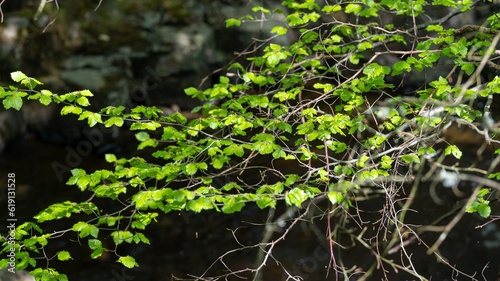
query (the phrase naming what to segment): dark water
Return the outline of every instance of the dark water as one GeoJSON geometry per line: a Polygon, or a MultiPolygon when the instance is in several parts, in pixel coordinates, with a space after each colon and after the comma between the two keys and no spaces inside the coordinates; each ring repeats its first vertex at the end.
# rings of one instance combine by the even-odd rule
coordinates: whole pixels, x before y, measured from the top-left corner
{"type": "MultiPolygon", "coordinates": [[[[265,230],[265,223],[270,210],[260,210],[255,206],[248,205],[240,214],[226,215],[212,211],[195,214],[187,212],[173,212],[159,217],[144,233],[151,240],[151,245],[119,245],[117,254],[134,256],[141,267],[128,270],[117,262],[114,254],[105,254],[97,260],[91,260],[86,238],[79,240],[75,232],[69,232],[61,239],[50,240],[45,250],[48,257],[63,249],[69,251],[75,260],[60,262],[54,259],[48,264],[68,276],[70,280],[88,281],[93,280],[175,280],[174,276],[178,278],[191,278],[202,275],[209,268],[207,276],[218,276],[241,270],[240,277],[252,279],[252,275],[244,269],[254,268],[258,249],[252,246],[262,241],[265,230]],[[241,249],[225,255],[232,249],[241,249]],[[217,260],[222,256],[223,263],[217,260]]],[[[89,172],[101,168],[111,168],[101,152],[104,144],[95,147],[79,161],[76,157],[71,158],[71,151],[77,151],[80,143],[80,152],[84,151],[80,142],[58,145],[44,141],[33,135],[29,135],[9,144],[0,157],[0,182],[6,182],[8,173],[16,173],[16,217],[20,223],[28,220],[50,204],[67,200],[78,202],[88,199],[90,194],[79,191],[77,187],[64,185],[70,173],[62,173],[64,180],[60,182],[53,166],[56,162],[69,167],[75,164],[89,172]]],[[[330,262],[328,242],[324,240],[327,222],[319,210],[316,218],[308,217],[291,231],[285,240],[276,245],[273,256],[268,260],[262,280],[287,280],[287,274],[279,267],[284,267],[291,275],[300,276],[306,280],[336,280],[333,271],[327,269],[330,262]]],[[[500,231],[497,223],[493,222],[482,228],[475,228],[486,221],[476,215],[467,214],[440,247],[440,253],[447,259],[449,264],[480,280],[496,280],[500,261],[500,231]]],[[[471,280],[461,276],[455,279],[453,271],[449,266],[437,261],[436,257],[425,254],[426,248],[416,240],[407,246],[407,251],[411,252],[413,264],[420,273],[435,280],[471,280]]],[[[415,204],[418,213],[409,212],[407,221],[422,224],[422,218],[429,222],[452,209],[450,201],[457,200],[449,189],[437,190],[447,204],[439,205],[429,199],[428,189],[423,186],[415,204]]],[[[345,267],[367,270],[376,259],[370,251],[359,245],[351,247],[352,239],[346,234],[339,236],[339,244],[346,249],[335,251],[336,260],[342,259],[345,267]]],[[[381,215],[377,212],[385,202],[379,199],[366,203],[360,202],[359,208],[367,212],[361,216],[369,222],[363,238],[367,241],[376,234],[376,221],[381,215]]],[[[109,148],[125,155],[134,150],[133,140],[127,135],[115,140],[117,146],[109,148]]],[[[52,229],[69,228],[80,217],[75,217],[59,222],[42,224],[48,233],[52,229]]],[[[399,270],[397,274],[385,263],[390,272],[387,276],[388,280],[415,280],[415,278],[399,270]]],[[[439,232],[430,232],[422,235],[423,242],[431,245],[439,237],[439,232]]],[[[112,239],[102,239],[107,232],[101,229],[100,236],[105,247],[112,247],[112,239]]],[[[403,256],[399,250],[387,257],[399,263],[403,256]]],[[[5,184],[2,184],[1,198],[2,206],[6,206],[5,184]]],[[[283,234],[283,228],[278,227],[272,237],[276,239],[283,234]]],[[[384,277],[380,270],[369,280],[379,280],[384,277]]],[[[275,218],[285,211],[282,205],[277,207],[275,218]]],[[[442,226],[451,220],[451,216],[443,220],[442,226]]],[[[5,213],[1,212],[1,221],[6,221],[5,213]]],[[[499,207],[493,203],[493,214],[499,207]]],[[[46,265],[46,260],[40,260],[40,265],[46,265]]],[[[233,276],[227,280],[241,280],[233,276]]],[[[3,226],[0,231],[5,234],[3,226]]]]}

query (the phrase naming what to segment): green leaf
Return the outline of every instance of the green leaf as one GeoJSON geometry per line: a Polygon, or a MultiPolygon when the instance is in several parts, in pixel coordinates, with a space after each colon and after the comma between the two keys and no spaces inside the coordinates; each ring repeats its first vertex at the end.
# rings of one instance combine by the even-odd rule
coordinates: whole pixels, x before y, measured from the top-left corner
{"type": "Polygon", "coordinates": [[[118,262],[123,264],[125,267],[130,268],[136,267],[140,266],[138,265],[133,257],[126,255],[128,256],[120,257],[118,260],[118,262]]]}
{"type": "Polygon", "coordinates": [[[70,105],[72,106],[66,106],[61,109],[61,115],[66,115],[70,113],[80,115],[78,114],[82,113],[82,109],[81,107],[70,105]]]}
{"type": "Polygon", "coordinates": [[[195,97],[197,96],[199,92],[196,88],[192,87],[188,87],[190,88],[187,88],[183,91],[189,96],[195,97]]]}
{"type": "Polygon", "coordinates": [[[115,231],[111,233],[111,235],[115,244],[118,245],[124,242],[128,243],[132,243],[133,241],[133,236],[131,232],[129,231],[115,231]]]}
{"type": "Polygon", "coordinates": [[[95,250],[91,253],[91,258],[94,259],[95,259],[101,256],[102,254],[105,250],[106,249],[100,248],[95,250]]]}
{"type": "Polygon", "coordinates": [[[432,147],[420,147],[418,150],[418,156],[420,156],[424,154],[430,155],[436,152],[432,147]]]}
{"type": "Polygon", "coordinates": [[[134,235],[134,241],[137,245],[140,242],[146,243],[146,244],[150,245],[150,243],[149,239],[145,237],[145,235],[141,233],[138,233],[134,235]]]}
{"type": "Polygon", "coordinates": [[[81,231],[79,236],[82,238],[83,238],[89,235],[94,236],[92,237],[97,238],[99,230],[96,226],[92,225],[86,225],[81,231]]]}
{"type": "Polygon", "coordinates": [[[118,126],[116,127],[120,127],[124,124],[124,120],[120,117],[112,116],[114,117],[110,117],[107,121],[106,119],[105,123],[104,123],[106,127],[110,127],[114,125],[118,126]]]}
{"type": "Polygon", "coordinates": [[[149,122],[137,122],[132,124],[130,128],[130,130],[150,130],[154,131],[158,128],[161,127],[161,124],[157,122],[151,121],[149,122]]]}
{"type": "Polygon", "coordinates": [[[77,232],[81,231],[84,227],[88,225],[87,223],[83,222],[80,221],[73,225],[72,230],[76,232],[77,232]]]}
{"type": "Polygon", "coordinates": [[[81,106],[86,106],[90,105],[90,104],[88,100],[85,96],[80,96],[80,97],[76,99],[77,104],[79,104],[81,106]]]}
{"type": "Polygon", "coordinates": [[[484,201],[484,202],[480,204],[477,208],[477,211],[482,217],[487,218],[490,216],[491,212],[491,207],[489,205],[489,201],[484,201]]]}
{"type": "Polygon", "coordinates": [[[277,65],[281,60],[286,59],[286,55],[284,53],[278,52],[277,52],[270,54],[267,58],[267,62],[269,66],[273,67],[277,65]]]}
{"type": "Polygon", "coordinates": [[[345,199],[344,195],[340,192],[329,192],[328,194],[328,198],[333,205],[335,205],[337,203],[342,203],[345,199]]]}
{"type": "Polygon", "coordinates": [[[97,237],[99,230],[96,226],[88,224],[84,222],[79,222],[75,224],[74,224],[72,228],[72,230],[79,233],[80,238],[83,238],[89,235],[93,236],[95,238],[97,237]]]}
{"type": "Polygon", "coordinates": [[[76,168],[71,170],[71,174],[74,176],[81,176],[86,174],[86,171],[82,169],[76,168]]]}
{"type": "Polygon", "coordinates": [[[76,183],[77,185],[82,191],[86,189],[91,180],[90,176],[86,175],[78,178],[76,183]]]}
{"type": "Polygon", "coordinates": [[[465,63],[467,64],[462,65],[461,69],[466,72],[467,75],[471,75],[474,72],[475,68],[474,64],[470,63],[465,63]]]}
{"type": "Polygon", "coordinates": [[[405,61],[399,61],[393,65],[393,71],[391,75],[394,76],[400,74],[404,71],[409,72],[411,71],[411,66],[405,61]]]}
{"type": "Polygon", "coordinates": [[[373,45],[369,42],[362,42],[357,45],[358,50],[360,51],[364,51],[364,50],[373,48],[373,45]]]}
{"type": "Polygon", "coordinates": [[[225,163],[229,162],[230,158],[224,155],[217,155],[212,158],[212,163],[211,161],[212,166],[216,169],[221,169],[225,163]]]}
{"type": "Polygon", "coordinates": [[[480,203],[476,201],[477,202],[474,202],[467,206],[466,211],[466,212],[471,213],[476,212],[478,209],[478,205],[479,207],[480,203]]]}
{"type": "Polygon", "coordinates": [[[256,150],[261,154],[263,155],[272,153],[274,151],[274,147],[272,142],[264,141],[258,141],[252,145],[252,149],[255,150],[256,150]]]}
{"type": "Polygon", "coordinates": [[[8,259],[3,259],[1,260],[0,261],[0,269],[2,269],[7,268],[8,264],[8,259]]]}
{"type": "Polygon", "coordinates": [[[222,208],[222,211],[226,214],[231,214],[236,212],[240,212],[241,210],[245,205],[245,203],[243,202],[239,202],[233,197],[229,197],[229,199],[222,208]]]}
{"type": "Polygon", "coordinates": [[[42,84],[41,82],[33,78],[28,77],[28,78],[22,80],[21,83],[22,84],[29,88],[27,89],[33,90],[37,85],[42,84]]]}
{"type": "Polygon", "coordinates": [[[185,124],[187,122],[187,118],[185,116],[178,112],[175,113],[169,116],[170,119],[170,117],[172,118],[177,121],[177,122],[181,124],[185,124]]]}
{"type": "Polygon", "coordinates": [[[25,239],[23,242],[23,243],[25,247],[29,247],[37,243],[38,241],[38,239],[36,238],[28,238],[30,239],[25,239]]]}
{"type": "Polygon", "coordinates": [[[12,72],[11,75],[12,80],[16,82],[20,82],[21,80],[29,78],[24,74],[24,73],[20,71],[15,71],[17,72],[12,72]]]}
{"type": "Polygon", "coordinates": [[[489,193],[490,191],[490,189],[488,188],[482,188],[479,192],[477,196],[479,197],[483,197],[489,193]]]}
{"type": "Polygon", "coordinates": [[[111,163],[113,163],[117,161],[117,157],[113,154],[105,154],[105,158],[106,162],[111,163]]]}
{"type": "Polygon", "coordinates": [[[23,104],[22,98],[21,98],[17,93],[7,97],[3,100],[3,104],[5,108],[6,109],[13,108],[19,111],[21,108],[23,104]]]}
{"type": "Polygon", "coordinates": [[[146,132],[138,132],[140,133],[136,133],[135,136],[137,140],[142,142],[150,139],[150,135],[146,132]]]}
{"type": "Polygon", "coordinates": [[[74,259],[70,256],[69,252],[63,250],[58,253],[58,259],[61,261],[69,260],[70,259],[74,259]]]}
{"type": "Polygon", "coordinates": [[[343,8],[339,5],[327,5],[322,8],[323,13],[324,12],[327,13],[331,13],[336,12],[341,10],[343,8]]]}
{"type": "Polygon", "coordinates": [[[49,105],[52,101],[52,95],[53,95],[50,91],[46,90],[41,90],[41,95],[39,99],[39,102],[45,105],[49,105]]]}
{"type": "Polygon", "coordinates": [[[358,55],[354,54],[355,55],[351,55],[349,58],[349,60],[352,64],[357,65],[359,63],[359,59],[363,57],[362,55],[358,55]]]}
{"type": "Polygon", "coordinates": [[[368,156],[364,155],[357,161],[359,162],[356,162],[357,166],[359,166],[361,168],[365,167],[365,163],[369,158],[368,156]]]}
{"type": "Polygon", "coordinates": [[[460,159],[462,155],[462,153],[459,148],[455,145],[450,145],[452,146],[448,146],[445,150],[445,155],[447,155],[452,154],[455,158],[460,159]]]}
{"type": "Polygon", "coordinates": [[[76,92],[83,96],[90,97],[94,96],[93,95],[89,90],[84,90],[76,92]]]}
{"type": "MultiPolygon", "coordinates": [[[[367,17],[377,17],[378,15],[378,9],[376,8],[371,8],[367,9],[362,9],[361,13],[360,11],[360,16],[367,17]]],[[[373,40],[373,37],[372,38],[373,40]]]]}
{"type": "Polygon", "coordinates": [[[243,146],[234,144],[227,147],[223,150],[224,154],[225,154],[228,156],[233,155],[233,154],[237,156],[241,157],[244,155],[244,151],[243,146]]]}
{"type": "Polygon", "coordinates": [[[279,37],[280,36],[281,36],[287,33],[287,29],[281,26],[278,26],[274,27],[271,31],[271,33],[277,33],[279,37]]]}
{"type": "Polygon", "coordinates": [[[99,249],[102,248],[102,242],[100,240],[96,239],[89,239],[88,242],[89,248],[93,250],[99,249]]]}
{"type": "Polygon", "coordinates": [[[362,10],[362,6],[358,4],[354,4],[350,3],[352,4],[348,4],[345,9],[345,13],[353,13],[357,14],[362,10]]]}
{"type": "Polygon", "coordinates": [[[267,207],[275,208],[276,204],[276,199],[275,199],[270,195],[260,195],[257,200],[256,203],[260,209],[263,209],[267,207]]]}
{"type": "Polygon", "coordinates": [[[241,24],[241,20],[236,20],[238,19],[230,18],[232,19],[227,19],[226,22],[226,28],[233,26],[240,26],[241,24]]]}
{"type": "Polygon", "coordinates": [[[204,210],[212,209],[214,206],[211,200],[205,197],[199,197],[201,198],[195,200],[191,200],[187,203],[186,210],[190,210],[195,212],[198,213],[204,210]]]}
{"type": "Polygon", "coordinates": [[[390,169],[392,167],[391,164],[393,161],[389,156],[385,155],[381,158],[380,166],[381,165],[383,169],[390,169]]]}
{"type": "Polygon", "coordinates": [[[427,26],[426,30],[429,31],[436,31],[438,32],[443,31],[443,26],[439,25],[430,25],[428,26],[427,26]]]}
{"type": "Polygon", "coordinates": [[[301,207],[301,203],[305,201],[308,197],[306,193],[302,188],[296,187],[291,190],[285,194],[285,201],[287,205],[294,205],[300,208],[301,207]]]}
{"type": "Polygon", "coordinates": [[[401,158],[403,161],[409,164],[410,163],[420,163],[420,160],[418,156],[413,154],[408,154],[410,155],[403,155],[401,158]]]}
{"type": "Polygon", "coordinates": [[[99,123],[103,123],[101,119],[101,115],[97,113],[92,113],[88,118],[88,123],[90,127],[92,127],[96,124],[99,123]]]}
{"type": "Polygon", "coordinates": [[[190,163],[186,165],[185,171],[187,175],[194,175],[197,171],[197,166],[195,164],[191,163],[190,163]]]}

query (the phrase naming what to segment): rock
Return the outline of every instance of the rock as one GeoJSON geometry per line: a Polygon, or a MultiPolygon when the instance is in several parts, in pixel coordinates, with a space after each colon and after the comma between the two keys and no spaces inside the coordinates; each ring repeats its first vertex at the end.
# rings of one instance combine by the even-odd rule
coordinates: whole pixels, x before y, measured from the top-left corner
{"type": "MultiPolygon", "coordinates": [[[[139,105],[171,107],[176,104],[182,112],[187,112],[201,103],[184,95],[184,89],[198,84],[215,70],[224,66],[234,57],[234,50],[242,50],[260,32],[260,24],[243,24],[241,29],[225,28],[225,19],[253,13],[245,0],[168,0],[160,2],[150,0],[140,1],[125,0],[115,3],[103,2],[98,9],[92,3],[74,2],[61,3],[61,15],[51,24],[55,7],[49,4],[37,19],[16,15],[33,13],[31,5],[14,5],[5,15],[5,24],[0,25],[0,59],[3,63],[0,67],[0,78],[9,85],[13,85],[9,73],[18,70],[45,83],[39,87],[60,94],[88,88],[95,96],[90,99],[91,109],[95,110],[109,105],[130,107],[139,105]]],[[[79,133],[85,125],[70,116],[60,117],[57,110],[42,122],[34,122],[20,118],[16,131],[35,129],[36,133],[47,141],[66,144],[82,138],[79,133]]],[[[10,126],[0,120],[0,146],[18,135],[10,126]]],[[[215,73],[200,88],[205,88],[218,81],[219,73],[215,73]]],[[[264,34],[273,27],[273,20],[264,23],[264,34]]],[[[280,37],[275,43],[287,45],[287,37],[280,37]]],[[[265,4],[272,9],[280,6],[273,5],[271,0],[265,4]]],[[[35,116],[32,111],[28,115],[35,116]]]]}
{"type": "Polygon", "coordinates": [[[35,281],[35,278],[28,273],[27,271],[23,270],[18,271],[14,273],[7,271],[7,269],[3,269],[1,270],[0,271],[0,280],[3,281],[35,281]]]}

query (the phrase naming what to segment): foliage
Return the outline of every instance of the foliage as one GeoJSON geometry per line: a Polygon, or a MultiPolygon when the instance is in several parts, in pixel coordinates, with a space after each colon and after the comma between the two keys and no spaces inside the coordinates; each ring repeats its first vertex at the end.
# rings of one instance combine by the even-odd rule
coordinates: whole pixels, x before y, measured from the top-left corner
{"type": "MultiPolygon", "coordinates": [[[[35,217],[36,221],[23,224],[16,229],[17,269],[32,268],[37,280],[66,280],[65,275],[44,267],[35,258],[51,239],[69,231],[88,242],[92,258],[99,258],[105,251],[117,254],[115,248],[104,248],[101,240],[110,235],[116,246],[125,243],[150,243],[142,231],[162,213],[183,210],[199,213],[211,209],[228,214],[239,212],[249,204],[255,204],[261,209],[276,208],[282,204],[299,211],[289,228],[309,212],[324,212],[331,221],[341,222],[350,218],[359,223],[358,234],[337,228],[326,235],[332,248],[341,231],[378,255],[372,268],[362,268],[362,278],[368,278],[378,264],[388,264],[424,280],[428,280],[405,261],[411,261],[411,253],[404,252],[402,264],[385,258],[397,242],[404,249],[403,235],[411,235],[420,240],[415,227],[404,219],[415,198],[420,181],[432,179],[454,188],[460,181],[479,181],[467,204],[462,204],[458,219],[465,212],[477,212],[484,218],[490,217],[489,197],[492,191],[482,186],[499,187],[491,178],[499,160],[498,156],[486,167],[462,160],[465,154],[446,134],[452,127],[465,126],[482,137],[486,145],[500,143],[495,137],[499,132],[490,108],[494,96],[500,92],[500,78],[494,77],[485,84],[472,87],[487,68],[499,69],[490,58],[500,37],[498,16],[492,14],[485,25],[445,29],[443,24],[452,16],[473,9],[476,1],[381,1],[343,2],[327,5],[311,0],[285,0],[282,9],[253,8],[256,15],[227,20],[227,27],[234,28],[246,22],[264,20],[266,15],[284,14],[282,23],[271,30],[273,37],[258,45],[247,55],[248,65],[232,64],[213,86],[204,90],[192,87],[185,90],[186,94],[205,103],[192,111],[200,117],[189,120],[179,112],[166,117],[159,108],[142,106],[131,108],[109,106],[97,111],[89,110],[91,93],[88,89],[59,95],[38,87],[43,84],[19,71],[12,73],[12,79],[21,85],[0,90],[0,96],[6,109],[20,110],[27,100],[36,100],[45,105],[56,103],[61,107],[61,115],[75,115],[90,126],[116,126],[137,132],[138,150],[145,150],[154,160],[140,157],[122,158],[112,154],[105,154],[106,161],[114,165],[114,170],[87,171],[75,168],[67,184],[92,193],[91,199],[80,203],[67,201],[49,206],[35,217]],[[358,201],[385,197],[378,227],[390,230],[386,237],[388,244],[369,244],[362,239],[364,223],[359,214],[358,201]],[[89,217],[74,224],[71,229],[43,234],[41,224],[83,213],[89,217]],[[92,198],[118,199],[126,205],[114,213],[103,214],[92,198]],[[417,25],[417,20],[429,17],[424,10],[440,6],[453,8],[448,15],[417,25]],[[379,19],[393,13],[404,16],[408,25],[400,26],[379,19]],[[281,45],[272,39],[287,36],[298,38],[288,45],[281,45]],[[401,88],[412,84],[422,83],[409,95],[401,94],[401,88]],[[474,100],[486,99],[484,108],[473,107],[474,100]],[[418,81],[419,73],[425,73],[429,80],[418,81]],[[110,234],[103,234],[100,230],[114,228],[110,234]],[[433,68],[452,63],[436,72],[433,68]]],[[[335,273],[347,276],[360,273],[334,262],[335,273]]],[[[130,268],[139,265],[132,256],[119,256],[117,261],[130,268]]],[[[264,265],[278,240],[261,244],[265,251],[264,265]]],[[[73,259],[69,252],[61,251],[56,255],[59,260],[73,259]]],[[[261,266],[247,270],[258,276],[261,266]]],[[[441,240],[430,249],[436,250],[441,240]]],[[[4,252],[10,248],[5,241],[4,252]]]]}

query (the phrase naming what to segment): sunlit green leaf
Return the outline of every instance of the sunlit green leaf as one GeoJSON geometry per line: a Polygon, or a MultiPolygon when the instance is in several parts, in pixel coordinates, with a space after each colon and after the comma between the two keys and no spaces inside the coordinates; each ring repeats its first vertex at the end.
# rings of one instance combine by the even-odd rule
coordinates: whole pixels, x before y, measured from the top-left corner
{"type": "Polygon", "coordinates": [[[403,155],[401,158],[404,162],[409,163],[420,163],[420,159],[417,155],[411,154],[407,155],[403,155]]]}
{"type": "Polygon", "coordinates": [[[13,94],[13,95],[7,97],[3,100],[3,104],[5,108],[6,109],[13,108],[16,110],[20,110],[23,104],[23,101],[21,97],[17,94],[13,94]]]}
{"type": "Polygon", "coordinates": [[[70,256],[69,252],[65,251],[60,251],[58,254],[58,259],[62,261],[68,260],[70,259],[74,259],[70,256]]]}
{"type": "Polygon", "coordinates": [[[136,267],[140,266],[138,265],[133,257],[126,255],[128,256],[122,257],[121,256],[118,260],[118,262],[123,264],[125,267],[130,268],[136,267]]]}
{"type": "Polygon", "coordinates": [[[28,78],[24,73],[20,71],[15,71],[17,72],[12,72],[11,75],[11,79],[15,81],[15,82],[19,82],[24,79],[28,78]]]}

